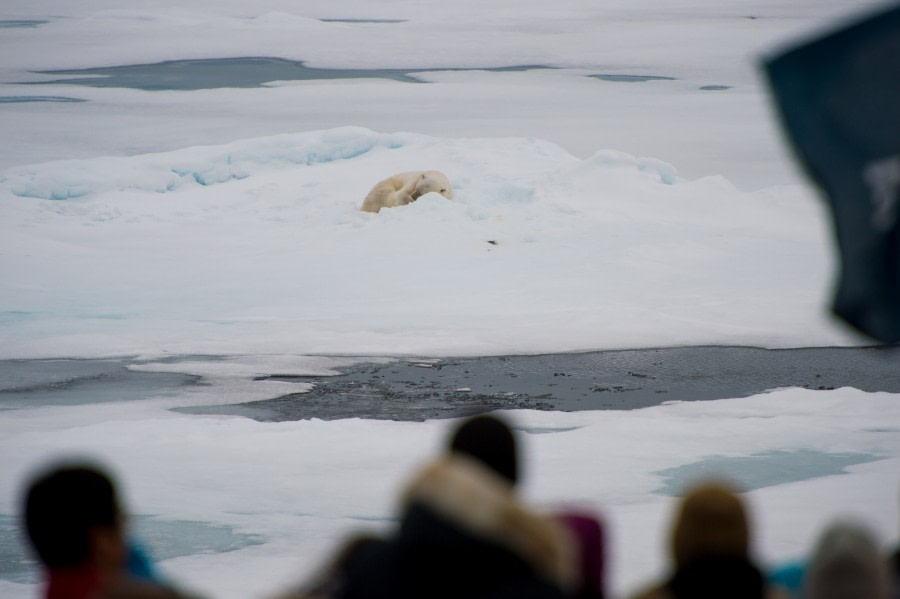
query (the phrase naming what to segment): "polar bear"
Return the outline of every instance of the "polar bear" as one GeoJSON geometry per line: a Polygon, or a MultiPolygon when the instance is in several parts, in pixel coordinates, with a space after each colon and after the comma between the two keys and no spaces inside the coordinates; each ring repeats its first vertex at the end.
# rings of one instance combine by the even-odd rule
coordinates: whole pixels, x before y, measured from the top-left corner
{"type": "Polygon", "coordinates": [[[436,192],[451,200],[453,196],[453,191],[447,176],[440,172],[432,170],[428,171],[416,171],[400,173],[386,179],[374,186],[365,199],[360,210],[377,213],[381,208],[405,205],[415,201],[421,196],[430,192],[436,192]]]}

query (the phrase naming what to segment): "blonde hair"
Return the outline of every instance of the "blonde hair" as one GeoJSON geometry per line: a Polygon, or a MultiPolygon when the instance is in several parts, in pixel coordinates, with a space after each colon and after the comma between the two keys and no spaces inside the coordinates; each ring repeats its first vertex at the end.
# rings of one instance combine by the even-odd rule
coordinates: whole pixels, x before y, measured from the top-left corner
{"type": "Polygon", "coordinates": [[[737,494],[726,484],[711,482],[697,485],[685,496],[681,503],[671,537],[671,548],[676,567],[681,567],[699,558],[713,556],[748,557],[749,547],[749,526],[743,503],[737,494]]]}

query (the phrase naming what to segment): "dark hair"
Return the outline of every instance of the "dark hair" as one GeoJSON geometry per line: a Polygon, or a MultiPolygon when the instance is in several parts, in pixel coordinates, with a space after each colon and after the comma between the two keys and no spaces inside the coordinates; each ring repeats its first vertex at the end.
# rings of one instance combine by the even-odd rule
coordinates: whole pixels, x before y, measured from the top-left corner
{"type": "Polygon", "coordinates": [[[90,556],[90,531],[98,526],[119,527],[120,513],[115,487],[111,479],[97,467],[85,464],[58,465],[36,477],[29,485],[25,499],[24,518],[28,536],[41,561],[50,569],[83,564],[90,556]]]}
{"type": "Polygon", "coordinates": [[[478,460],[514,484],[518,481],[518,460],[515,440],[512,430],[503,420],[491,415],[479,415],[471,418],[461,423],[452,436],[450,442],[450,450],[466,454],[478,460]]]}

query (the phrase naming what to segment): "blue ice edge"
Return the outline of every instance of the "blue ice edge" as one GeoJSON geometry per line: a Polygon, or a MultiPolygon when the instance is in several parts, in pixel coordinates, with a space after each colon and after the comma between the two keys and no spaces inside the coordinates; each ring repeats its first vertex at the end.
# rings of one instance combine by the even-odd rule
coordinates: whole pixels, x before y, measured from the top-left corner
{"type": "Polygon", "coordinates": [[[844,473],[847,467],[880,460],[884,457],[865,453],[832,453],[810,450],[798,450],[792,451],[776,450],[748,456],[709,456],[697,462],[655,472],[664,479],[664,484],[654,493],[671,496],[682,496],[686,486],[696,481],[710,479],[730,481],[743,491],[749,491],[777,485],[844,473]]]}
{"type": "Polygon", "coordinates": [[[80,103],[85,102],[88,100],[64,96],[0,96],[0,104],[29,103],[80,103]]]}
{"type": "Polygon", "coordinates": [[[30,29],[37,28],[50,22],[47,20],[39,20],[24,19],[20,20],[0,20],[0,29],[30,29]]]}
{"type": "Polygon", "coordinates": [[[378,148],[397,149],[425,138],[414,134],[379,134],[361,127],[343,127],[325,131],[242,140],[229,145],[189,148],[168,153],[123,157],[108,157],[86,160],[63,161],[17,168],[9,172],[0,182],[18,197],[51,200],[71,200],[110,190],[140,190],[161,193],[171,192],[186,184],[209,186],[250,177],[257,171],[270,167],[289,165],[309,166],[356,158],[378,148]]]}
{"type": "MultiPolygon", "coordinates": [[[[194,521],[163,520],[155,517],[138,515],[129,518],[130,532],[152,560],[157,562],[189,555],[229,552],[264,543],[264,539],[258,536],[237,532],[231,527],[194,521]]],[[[40,581],[40,568],[27,545],[27,541],[18,518],[7,515],[0,515],[0,579],[19,584],[34,584],[40,581]]]]}

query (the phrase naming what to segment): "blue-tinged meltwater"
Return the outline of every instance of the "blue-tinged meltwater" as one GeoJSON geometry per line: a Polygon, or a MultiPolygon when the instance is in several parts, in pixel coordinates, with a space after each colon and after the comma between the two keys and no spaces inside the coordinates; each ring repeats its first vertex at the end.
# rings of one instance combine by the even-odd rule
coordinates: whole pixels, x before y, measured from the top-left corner
{"type": "Polygon", "coordinates": [[[31,29],[36,28],[48,23],[50,21],[44,20],[39,20],[25,19],[23,20],[0,20],[0,29],[31,29]]]}
{"type": "Polygon", "coordinates": [[[75,103],[86,102],[85,99],[62,96],[24,95],[26,96],[0,96],[0,104],[33,103],[75,103]]]}
{"type": "Polygon", "coordinates": [[[698,480],[710,477],[724,477],[737,483],[744,492],[781,484],[843,473],[847,467],[879,460],[879,456],[861,453],[832,453],[804,450],[791,451],[775,451],[749,456],[711,456],[700,461],[675,468],[662,470],[657,472],[664,480],[664,484],[657,492],[665,495],[680,496],[686,486],[698,480]]]}
{"type": "MultiPolygon", "coordinates": [[[[239,533],[226,526],[189,521],[168,521],[149,516],[134,516],[129,519],[129,529],[132,536],[142,549],[154,562],[203,553],[223,553],[262,543],[261,539],[252,535],[239,533]]],[[[40,575],[38,562],[34,559],[18,519],[12,516],[0,515],[0,579],[22,584],[38,583],[40,575]]]]}
{"type": "Polygon", "coordinates": [[[108,360],[84,360],[61,359],[57,360],[0,360],[0,411],[49,406],[76,405],[139,400],[182,393],[187,386],[195,384],[199,377],[170,373],[148,373],[129,370],[127,366],[129,362],[118,359],[108,360]]]}

